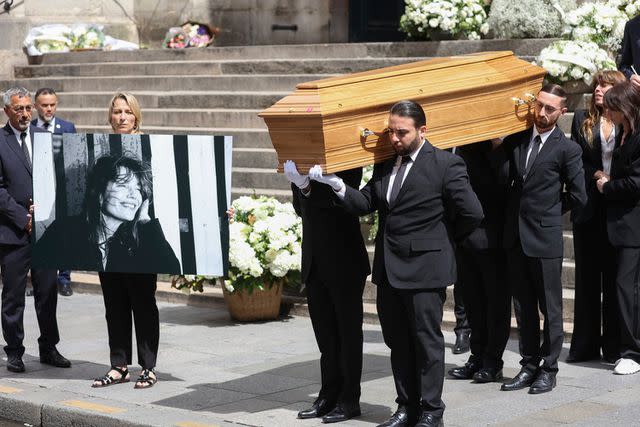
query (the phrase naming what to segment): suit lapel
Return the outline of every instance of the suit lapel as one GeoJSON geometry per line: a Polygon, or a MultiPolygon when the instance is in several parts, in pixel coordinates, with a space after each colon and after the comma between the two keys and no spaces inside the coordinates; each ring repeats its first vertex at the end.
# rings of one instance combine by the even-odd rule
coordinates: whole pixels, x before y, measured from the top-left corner
{"type": "Polygon", "coordinates": [[[522,177],[524,174],[523,166],[525,162],[526,158],[527,150],[533,132],[531,128],[524,133],[521,143],[516,146],[514,150],[514,160],[516,161],[516,165],[517,176],[522,177]]]}
{"type": "Polygon", "coordinates": [[[556,126],[552,132],[542,146],[539,151],[539,152],[532,165],[528,175],[527,174],[527,179],[535,173],[537,166],[541,164],[545,159],[556,147],[559,142],[560,133],[560,129],[556,126]]]}
{"type": "Polygon", "coordinates": [[[418,154],[409,171],[408,171],[397,196],[394,204],[401,200],[403,196],[412,186],[416,176],[417,176],[417,171],[425,161],[424,157],[435,149],[433,147],[426,139],[418,154]]]}
{"type": "Polygon", "coordinates": [[[390,179],[396,159],[396,156],[392,159],[388,160],[384,163],[384,167],[382,183],[382,191],[381,196],[384,202],[388,204],[387,197],[388,190],[390,179]]]}
{"type": "MultiPolygon", "coordinates": [[[[7,143],[16,156],[20,159],[20,161],[25,167],[31,176],[31,167],[19,143],[17,138],[9,124],[8,123],[4,128],[5,135],[5,139],[7,143]]],[[[31,137],[33,140],[32,132],[31,137]]]]}

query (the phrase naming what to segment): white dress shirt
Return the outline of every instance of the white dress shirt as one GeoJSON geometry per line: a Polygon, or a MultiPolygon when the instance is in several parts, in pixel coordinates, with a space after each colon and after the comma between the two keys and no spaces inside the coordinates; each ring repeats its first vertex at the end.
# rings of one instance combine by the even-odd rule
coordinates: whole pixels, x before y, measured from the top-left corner
{"type": "MultiPolygon", "coordinates": [[[[389,202],[391,192],[397,173],[402,161],[402,156],[397,156],[391,175],[386,195],[387,202],[389,202]]],[[[418,148],[409,155],[410,159],[407,163],[403,179],[401,184],[403,184],[406,179],[411,168],[416,159],[418,154],[424,143],[424,139],[420,144],[418,148]]]]}
{"type": "Polygon", "coordinates": [[[55,124],[56,120],[54,116],[49,123],[49,124],[48,128],[45,128],[44,125],[45,122],[39,117],[38,116],[37,122],[37,126],[42,128],[50,132],[50,133],[54,133],[55,128],[55,124]]]}
{"type": "Polygon", "coordinates": [[[527,153],[526,160],[525,164],[528,164],[529,158],[533,148],[533,142],[536,136],[540,135],[541,142],[538,148],[538,154],[546,141],[555,128],[555,126],[549,131],[540,134],[534,124],[532,135],[527,149],[527,153]]]}

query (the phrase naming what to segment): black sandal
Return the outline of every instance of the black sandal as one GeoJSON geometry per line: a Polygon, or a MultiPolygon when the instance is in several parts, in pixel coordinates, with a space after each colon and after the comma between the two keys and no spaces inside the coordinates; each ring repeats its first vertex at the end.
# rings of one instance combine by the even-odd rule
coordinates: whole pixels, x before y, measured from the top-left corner
{"type": "Polygon", "coordinates": [[[155,377],[155,371],[152,367],[152,369],[144,369],[136,381],[134,388],[137,389],[144,389],[153,387],[157,381],[157,377],[155,377]],[[153,373],[154,374],[153,378],[149,373],[153,373]],[[141,383],[141,385],[138,384],[141,383]]]}
{"type": "Polygon", "coordinates": [[[101,377],[94,379],[94,383],[92,385],[93,388],[97,388],[106,387],[111,385],[125,383],[130,381],[128,368],[121,369],[120,367],[112,366],[106,374],[101,377]],[[110,371],[116,371],[121,375],[120,378],[115,378],[110,375],[110,371]],[[100,382],[100,384],[96,384],[96,382],[100,382]]]}

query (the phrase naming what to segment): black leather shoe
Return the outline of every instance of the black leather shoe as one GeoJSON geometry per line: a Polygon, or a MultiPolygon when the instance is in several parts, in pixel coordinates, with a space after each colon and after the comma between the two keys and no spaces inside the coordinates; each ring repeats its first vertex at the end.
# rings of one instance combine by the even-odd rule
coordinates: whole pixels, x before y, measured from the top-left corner
{"type": "Polygon", "coordinates": [[[541,370],[537,376],[535,380],[530,387],[528,394],[539,394],[549,392],[556,386],[556,373],[547,371],[541,370]]]}
{"type": "Polygon", "coordinates": [[[416,421],[415,419],[415,415],[412,415],[409,410],[407,406],[400,405],[396,411],[388,420],[383,423],[378,425],[377,427],[413,427],[416,421]]]}
{"type": "Polygon", "coordinates": [[[51,365],[57,367],[63,368],[67,368],[71,367],[71,362],[63,356],[55,348],[45,352],[40,352],[40,363],[51,365]]]}
{"type": "Polygon", "coordinates": [[[456,341],[453,347],[452,352],[454,354],[460,354],[468,352],[470,349],[470,337],[471,331],[464,331],[466,332],[456,333],[456,341]]]}
{"type": "Polygon", "coordinates": [[[502,380],[503,376],[503,372],[502,369],[494,368],[482,368],[476,372],[473,377],[474,382],[479,383],[483,383],[496,382],[502,380]]]}
{"type": "Polygon", "coordinates": [[[534,382],[536,378],[537,372],[531,372],[527,370],[522,369],[514,378],[509,381],[505,382],[501,387],[501,391],[511,391],[523,389],[529,387],[534,382]]]}
{"type": "Polygon", "coordinates": [[[429,413],[423,413],[414,427],[444,427],[444,423],[442,418],[429,413]]]}
{"type": "Polygon", "coordinates": [[[321,417],[329,413],[335,406],[335,402],[329,400],[324,398],[317,398],[313,404],[310,408],[303,410],[299,412],[297,417],[300,419],[307,419],[321,417]]]}
{"type": "Polygon", "coordinates": [[[481,367],[480,363],[474,362],[468,362],[463,366],[453,368],[448,371],[448,375],[455,379],[460,379],[467,380],[472,379],[475,373],[479,371],[481,367]]]}
{"type": "Polygon", "coordinates": [[[58,291],[59,295],[64,296],[69,296],[73,295],[73,291],[70,284],[68,283],[64,283],[66,284],[59,284],[58,289],[58,291]]]}
{"type": "Polygon", "coordinates": [[[345,421],[350,419],[361,415],[361,411],[360,407],[358,403],[346,404],[348,403],[338,403],[336,407],[327,414],[322,417],[322,423],[333,423],[345,421]]]}
{"type": "Polygon", "coordinates": [[[25,366],[23,362],[21,357],[18,357],[14,356],[12,357],[8,357],[8,360],[6,366],[8,371],[18,373],[25,372],[25,366]]]}

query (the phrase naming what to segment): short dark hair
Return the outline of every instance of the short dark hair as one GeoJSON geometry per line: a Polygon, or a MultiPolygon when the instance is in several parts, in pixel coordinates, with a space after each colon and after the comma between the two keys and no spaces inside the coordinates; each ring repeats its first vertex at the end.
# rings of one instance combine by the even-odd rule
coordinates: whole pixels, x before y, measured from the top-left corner
{"type": "Polygon", "coordinates": [[[35,94],[34,99],[37,100],[37,98],[41,95],[57,95],[53,88],[44,87],[39,89],[38,89],[35,94]]]}
{"type": "Polygon", "coordinates": [[[424,111],[421,105],[413,101],[409,100],[402,100],[393,105],[390,110],[390,115],[396,115],[402,117],[408,117],[414,119],[415,129],[426,125],[426,116],[424,111]]]}
{"type": "Polygon", "coordinates": [[[637,132],[640,126],[640,110],[638,107],[640,104],[640,94],[629,81],[625,81],[614,85],[605,93],[603,100],[603,106],[610,110],[622,113],[625,118],[629,123],[632,134],[637,132]]]}
{"type": "MultiPolygon", "coordinates": [[[[93,243],[97,243],[101,236],[104,225],[101,215],[101,207],[100,199],[107,187],[109,182],[114,181],[119,178],[119,167],[124,167],[127,171],[124,179],[128,180],[132,175],[137,178],[141,188],[142,199],[152,201],[152,176],[149,164],[137,158],[135,154],[124,152],[122,156],[109,155],[98,158],[88,174],[83,204],[84,214],[87,221],[91,228],[90,233],[90,239],[93,243]]],[[[137,242],[137,224],[133,223],[129,228],[131,237],[137,242]]]]}
{"type": "Polygon", "coordinates": [[[567,96],[566,92],[562,86],[552,83],[548,83],[541,88],[539,92],[545,92],[562,98],[562,107],[566,107],[567,101],[567,96]]]}

